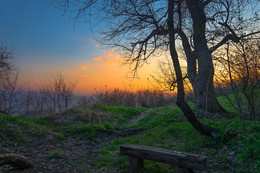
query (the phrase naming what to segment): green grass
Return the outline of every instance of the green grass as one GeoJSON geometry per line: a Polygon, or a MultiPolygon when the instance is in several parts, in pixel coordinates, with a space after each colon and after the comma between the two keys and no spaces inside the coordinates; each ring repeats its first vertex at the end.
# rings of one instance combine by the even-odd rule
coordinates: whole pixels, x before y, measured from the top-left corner
{"type": "MultiPolygon", "coordinates": [[[[126,172],[129,162],[129,158],[126,156],[120,156],[118,152],[120,144],[133,144],[140,145],[163,148],[178,151],[194,153],[203,153],[212,160],[216,161],[220,170],[224,170],[231,166],[236,168],[236,172],[252,172],[260,169],[259,155],[260,141],[260,123],[257,121],[245,121],[247,131],[247,135],[242,133],[232,140],[225,141],[221,138],[217,139],[207,137],[200,134],[186,121],[178,108],[162,107],[162,108],[149,109],[148,115],[134,126],[132,127],[148,127],[149,129],[137,135],[114,140],[113,142],[104,149],[98,152],[101,156],[101,158],[96,165],[109,167],[111,165],[115,166],[122,172],[126,172]]],[[[215,120],[203,120],[202,122],[222,130],[223,134],[228,131],[242,131],[240,121],[238,118],[229,120],[225,119],[215,120]]],[[[161,164],[146,160],[144,172],[172,172],[177,171],[161,164]]],[[[208,165],[209,170],[213,169],[212,165],[208,165]]]]}
{"type": "Polygon", "coordinates": [[[176,108],[168,107],[158,107],[160,108],[149,109],[149,110],[146,117],[142,119],[135,125],[132,127],[146,127],[151,128],[149,127],[163,126],[173,123],[173,122],[182,121],[183,117],[181,117],[182,114],[179,108],[175,107],[176,108]]]}
{"type": "Polygon", "coordinates": [[[54,134],[55,139],[57,139],[59,141],[64,141],[66,138],[66,136],[62,134],[54,134]]]}
{"type": "MultiPolygon", "coordinates": [[[[107,129],[119,129],[126,128],[128,124],[128,123],[133,117],[138,115],[145,110],[147,109],[145,108],[134,108],[130,107],[114,106],[107,106],[99,104],[92,104],[94,105],[76,107],[68,110],[63,113],[64,117],[64,119],[62,123],[62,126],[64,126],[68,127],[73,126],[83,125],[88,122],[86,122],[87,115],[92,112],[94,112],[95,113],[97,117],[92,119],[96,120],[99,120],[103,126],[107,129]]],[[[96,121],[94,124],[98,124],[96,121]]]]}
{"type": "Polygon", "coordinates": [[[94,104],[88,107],[88,108],[92,110],[99,111],[103,111],[111,115],[113,115],[111,119],[107,119],[107,123],[108,122],[114,126],[116,128],[123,128],[129,121],[131,119],[139,114],[143,111],[147,110],[146,108],[142,108],[142,107],[137,108],[118,106],[107,106],[99,104],[94,104]]]}
{"type": "Polygon", "coordinates": [[[58,140],[65,140],[66,137],[71,136],[78,136],[82,139],[88,139],[92,140],[97,137],[101,131],[120,129],[126,128],[128,122],[135,116],[139,115],[143,111],[147,109],[143,108],[134,108],[118,106],[106,106],[98,104],[94,104],[90,106],[82,106],[73,108],[68,110],[63,113],[64,117],[63,122],[58,126],[54,128],[62,134],[56,134],[55,138],[58,140]],[[100,115],[102,118],[101,124],[86,124],[86,115],[89,111],[93,111],[100,115]]]}
{"type": "MultiPolygon", "coordinates": [[[[235,108],[230,102],[227,98],[226,96],[221,96],[223,97],[218,97],[217,99],[221,104],[224,108],[232,114],[235,115],[237,114],[237,110],[235,108]]],[[[232,100],[233,103],[234,99],[234,95],[231,94],[227,96],[232,100]]]]}
{"type": "Polygon", "coordinates": [[[9,125],[11,123],[16,124],[20,124],[26,127],[31,128],[37,128],[37,124],[39,127],[39,125],[48,127],[52,127],[51,126],[47,121],[43,120],[39,120],[27,118],[20,116],[3,115],[1,116],[0,117],[0,127],[3,128],[7,125],[9,125]]]}
{"type": "Polygon", "coordinates": [[[75,168],[76,169],[80,167],[86,163],[86,159],[84,158],[80,159],[76,159],[75,158],[71,159],[72,164],[73,162],[71,169],[70,167],[71,172],[75,172],[75,168]]]}
{"type": "Polygon", "coordinates": [[[67,131],[65,132],[65,136],[78,135],[79,135],[81,139],[87,138],[88,139],[93,139],[98,135],[98,131],[107,129],[103,126],[99,125],[92,125],[84,124],[86,125],[75,126],[67,127],[67,131]]]}
{"type": "MultiPolygon", "coordinates": [[[[230,94],[226,96],[222,96],[217,98],[218,100],[224,108],[228,111],[233,115],[237,115],[238,113],[236,109],[230,102],[228,99],[229,98],[233,103],[235,106],[235,98],[234,94],[230,94]]],[[[256,106],[260,106],[259,104],[260,102],[260,89],[256,89],[255,91],[254,89],[254,97],[256,105],[256,106]]],[[[241,98],[243,103],[244,109],[247,109],[247,100],[243,93],[239,93],[239,97],[241,98]]]]}
{"type": "Polygon", "coordinates": [[[63,153],[58,150],[54,150],[54,151],[50,153],[47,157],[49,160],[54,159],[58,159],[63,157],[63,153]]]}
{"type": "Polygon", "coordinates": [[[17,139],[20,141],[25,143],[28,142],[28,137],[33,134],[37,137],[41,137],[44,136],[49,133],[49,129],[53,127],[47,122],[43,120],[37,120],[23,117],[19,116],[3,115],[1,116],[0,117],[0,131],[2,132],[0,135],[0,139],[5,140],[4,137],[5,133],[11,140],[15,140],[17,139]]]}
{"type": "MultiPolygon", "coordinates": [[[[240,132],[238,136],[231,140],[224,140],[221,135],[219,138],[209,138],[198,133],[185,118],[179,108],[175,107],[162,107],[150,109],[144,108],[133,108],[117,106],[106,106],[98,104],[85,107],[83,106],[70,109],[63,113],[64,118],[60,125],[52,125],[46,121],[42,120],[37,120],[16,116],[5,115],[0,117],[0,140],[4,140],[7,134],[11,139],[20,141],[25,143],[29,141],[30,136],[42,137],[51,133],[57,142],[65,141],[69,137],[78,137],[82,140],[94,140],[101,133],[108,130],[121,130],[126,128],[130,120],[141,113],[146,112],[147,116],[129,129],[146,127],[148,129],[135,135],[116,139],[97,152],[99,160],[94,164],[101,167],[116,168],[121,172],[126,172],[129,162],[129,157],[119,155],[119,146],[122,144],[134,144],[168,149],[178,151],[202,154],[208,156],[208,171],[214,172],[218,171],[223,172],[230,169],[234,172],[260,172],[260,125],[259,121],[253,121],[245,120],[246,133],[241,133],[242,129],[241,122],[239,118],[229,119],[200,119],[203,123],[219,129],[223,132],[220,134],[223,135],[228,131],[233,131],[240,132]],[[105,117],[100,124],[86,124],[85,120],[85,116],[82,112],[89,110],[105,113],[105,117]]],[[[166,165],[150,161],[144,161],[145,168],[143,172],[159,173],[176,172],[176,169],[172,169],[166,165]]],[[[219,97],[218,99],[223,106],[234,115],[238,114],[232,106],[225,97],[219,97]]],[[[50,160],[63,157],[63,153],[58,150],[51,151],[47,157],[50,160]]],[[[73,160],[75,168],[83,164],[82,160],[73,160]]],[[[190,102],[190,106],[194,109],[194,104],[190,102]]],[[[4,150],[3,153],[7,153],[12,151],[4,150]]]]}

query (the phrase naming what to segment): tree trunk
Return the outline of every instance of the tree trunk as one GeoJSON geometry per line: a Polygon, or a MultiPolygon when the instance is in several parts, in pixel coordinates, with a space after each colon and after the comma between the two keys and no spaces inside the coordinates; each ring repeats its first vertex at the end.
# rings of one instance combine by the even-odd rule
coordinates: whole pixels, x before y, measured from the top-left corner
{"type": "Polygon", "coordinates": [[[213,84],[213,77],[210,73],[210,75],[207,75],[206,73],[199,76],[198,77],[198,81],[192,83],[193,88],[195,97],[195,102],[196,108],[197,110],[201,110],[205,112],[218,113],[226,113],[227,111],[221,106],[216,98],[215,91],[213,84]],[[203,78],[209,80],[202,80],[203,78]]]}
{"type": "MultiPolygon", "coordinates": [[[[208,136],[214,136],[214,132],[219,134],[219,130],[203,124],[197,119],[192,110],[189,106],[185,100],[185,94],[183,84],[182,72],[181,69],[175,44],[174,25],[173,19],[174,1],[172,0],[168,0],[168,18],[169,38],[170,54],[172,59],[177,79],[177,103],[176,103],[180,108],[188,120],[197,131],[202,134],[208,136]]],[[[200,80],[205,80],[201,78],[200,80]]]]}
{"type": "Polygon", "coordinates": [[[192,58],[197,58],[198,62],[198,71],[195,79],[191,76],[189,78],[193,86],[196,102],[196,108],[200,109],[204,111],[206,110],[213,113],[219,112],[222,113],[227,111],[219,104],[216,98],[215,92],[213,84],[214,70],[211,53],[209,50],[207,43],[205,27],[206,27],[206,18],[203,6],[201,0],[186,0],[187,6],[191,15],[193,23],[193,27],[194,35],[193,39],[195,52],[192,58]]]}

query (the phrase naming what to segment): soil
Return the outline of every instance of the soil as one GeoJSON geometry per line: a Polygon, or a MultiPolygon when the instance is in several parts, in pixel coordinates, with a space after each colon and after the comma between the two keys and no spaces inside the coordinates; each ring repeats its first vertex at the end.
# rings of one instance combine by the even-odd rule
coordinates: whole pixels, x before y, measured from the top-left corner
{"type": "Polygon", "coordinates": [[[128,124],[128,127],[130,127],[138,123],[138,121],[139,121],[144,118],[147,114],[146,110],[145,112],[143,112],[137,116],[132,119],[128,124]]]}
{"type": "MultiPolygon", "coordinates": [[[[104,131],[100,131],[95,139],[92,140],[88,139],[82,139],[78,136],[70,136],[63,140],[59,140],[54,138],[55,135],[49,133],[48,135],[43,137],[31,136],[26,143],[22,142],[17,142],[14,140],[11,142],[6,142],[13,140],[7,137],[5,141],[0,141],[0,155],[2,151],[10,151],[13,153],[20,154],[24,156],[33,162],[34,167],[28,169],[20,170],[14,167],[8,165],[0,166],[0,172],[7,173],[66,173],[73,172],[82,173],[86,172],[93,173],[99,173],[110,172],[108,173],[118,172],[118,170],[114,169],[107,170],[106,168],[100,168],[95,166],[95,162],[101,157],[97,154],[97,151],[103,149],[108,144],[114,140],[114,139],[132,135],[139,133],[146,129],[142,128],[136,129],[116,130],[104,131]],[[52,157],[51,158],[50,154],[55,153],[53,152],[58,151],[58,156],[52,157]]],[[[142,118],[146,115],[142,113],[132,120],[131,125],[138,122],[142,118]]]]}

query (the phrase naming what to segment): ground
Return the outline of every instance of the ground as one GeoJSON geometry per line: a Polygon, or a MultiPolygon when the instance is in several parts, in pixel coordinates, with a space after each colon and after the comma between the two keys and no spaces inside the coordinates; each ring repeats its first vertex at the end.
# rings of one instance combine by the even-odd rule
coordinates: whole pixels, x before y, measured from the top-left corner
{"type": "MultiPolygon", "coordinates": [[[[5,136],[6,141],[1,141],[0,144],[1,151],[9,151],[13,153],[18,153],[25,156],[34,163],[34,167],[29,169],[20,170],[11,166],[6,165],[0,168],[0,172],[4,172],[17,173],[19,172],[24,173],[48,172],[49,173],[53,172],[57,173],[74,172],[89,172],[94,173],[109,172],[113,173],[118,171],[110,169],[97,167],[94,163],[98,160],[99,156],[97,155],[97,151],[101,150],[114,139],[133,135],[138,133],[142,131],[142,128],[133,128],[135,129],[109,130],[100,130],[97,137],[93,139],[84,138],[84,139],[77,135],[73,136],[69,136],[61,140],[57,139],[58,134],[54,134],[57,132],[48,132],[49,134],[43,137],[35,136],[30,136],[26,142],[17,141],[5,136]]],[[[133,125],[146,115],[144,111],[131,119],[127,126],[133,125]]],[[[63,117],[60,116],[59,119],[53,118],[49,123],[55,123],[60,122],[63,117]]],[[[69,118],[69,115],[66,115],[66,118],[69,118]]]]}
{"type": "MultiPolygon", "coordinates": [[[[254,173],[260,170],[260,125],[259,121],[245,120],[246,132],[241,132],[241,119],[229,117],[228,119],[220,115],[211,118],[197,115],[203,123],[219,129],[224,133],[228,131],[236,131],[240,133],[235,138],[227,141],[220,136],[215,138],[206,137],[198,133],[185,118],[180,110],[176,107],[161,107],[152,109],[140,108],[131,108],[116,106],[115,107],[99,105],[94,105],[87,107],[77,107],[56,115],[30,118],[18,117],[7,115],[0,116],[0,154],[9,153],[13,153],[20,154],[25,156],[34,163],[34,167],[29,169],[20,170],[8,165],[0,166],[0,173],[34,173],[38,172],[47,173],[85,172],[94,173],[101,173],[126,172],[129,162],[128,156],[119,156],[119,145],[124,144],[131,144],[142,145],[198,154],[207,156],[207,171],[220,173],[231,172],[250,172],[254,173]],[[98,113],[98,120],[93,119],[93,122],[88,122],[86,112],[90,113],[93,111],[98,113]]],[[[143,173],[168,173],[177,171],[166,165],[145,160],[143,173]]]]}

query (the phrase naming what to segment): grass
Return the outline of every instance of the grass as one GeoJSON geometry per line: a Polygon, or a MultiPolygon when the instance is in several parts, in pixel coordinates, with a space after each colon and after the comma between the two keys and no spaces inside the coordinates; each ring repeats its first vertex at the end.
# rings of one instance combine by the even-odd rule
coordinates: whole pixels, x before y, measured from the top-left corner
{"type": "MultiPolygon", "coordinates": [[[[237,115],[237,111],[234,107],[230,102],[228,99],[228,98],[232,101],[234,105],[236,105],[235,102],[235,98],[234,94],[230,94],[226,96],[222,96],[217,98],[218,100],[224,108],[228,111],[233,115],[237,115]]],[[[254,92],[254,98],[256,105],[256,107],[260,106],[259,104],[260,102],[260,89],[256,89],[254,92]]],[[[243,93],[239,93],[239,98],[242,99],[243,105],[243,107],[244,111],[248,109],[247,106],[247,100],[244,94],[243,93]]],[[[259,112],[259,109],[258,110],[259,112]]]]}
{"type": "Polygon", "coordinates": [[[63,157],[63,153],[58,150],[54,150],[54,151],[50,153],[47,157],[49,160],[62,158],[63,157]]]}
{"type": "Polygon", "coordinates": [[[149,110],[146,117],[141,120],[135,125],[132,127],[146,127],[150,128],[151,127],[162,126],[173,123],[173,122],[180,121],[184,118],[180,116],[182,115],[182,114],[179,108],[175,107],[176,108],[168,107],[159,107],[161,108],[157,108],[151,109],[149,110]]]}
{"type": "Polygon", "coordinates": [[[130,107],[114,106],[107,106],[99,104],[92,104],[94,105],[76,107],[68,110],[63,113],[64,120],[61,122],[63,127],[68,127],[75,126],[84,125],[89,122],[86,121],[86,120],[88,116],[91,112],[94,112],[97,117],[92,118],[95,120],[100,120],[101,123],[95,122],[90,125],[100,125],[106,128],[107,129],[119,129],[126,128],[128,124],[129,120],[130,120],[135,116],[136,116],[147,109],[145,108],[134,108],[130,107]],[[80,124],[78,123],[81,122],[80,124]]]}
{"type": "Polygon", "coordinates": [[[82,139],[86,138],[92,140],[90,139],[94,139],[98,134],[98,131],[106,130],[106,128],[104,126],[100,125],[90,125],[86,124],[84,125],[76,126],[72,126],[66,129],[68,130],[65,132],[65,136],[78,135],[79,135],[81,139],[82,139]]]}
{"type": "Polygon", "coordinates": [[[116,106],[112,107],[97,104],[87,107],[79,107],[73,108],[68,110],[63,113],[64,117],[60,125],[53,125],[46,121],[42,119],[33,119],[27,118],[20,116],[16,116],[6,115],[0,116],[0,131],[3,133],[0,133],[0,139],[5,141],[5,136],[8,136],[8,142],[10,142],[9,140],[11,137],[11,141],[16,140],[26,143],[30,140],[30,136],[43,137],[50,133],[50,131],[54,131],[53,136],[58,141],[64,141],[69,136],[78,136],[82,139],[87,139],[92,140],[98,136],[101,131],[124,128],[130,119],[134,116],[138,115],[142,111],[146,109],[142,108],[132,108],[116,106]],[[101,124],[96,124],[92,125],[84,123],[85,118],[81,111],[86,109],[98,111],[103,111],[107,114],[105,121],[101,124]]]}
{"type": "Polygon", "coordinates": [[[3,115],[4,116],[0,116],[0,131],[2,132],[0,135],[0,139],[5,140],[4,136],[6,135],[13,140],[18,140],[25,143],[28,142],[28,137],[33,134],[37,136],[35,137],[40,137],[44,136],[49,133],[49,129],[53,127],[47,122],[43,120],[37,120],[23,117],[19,116],[3,115]]]}
{"type": "MultiPolygon", "coordinates": [[[[226,141],[221,138],[209,138],[198,133],[185,118],[179,108],[175,107],[162,107],[150,109],[144,108],[134,108],[118,106],[106,106],[98,104],[88,106],[83,106],[70,109],[63,113],[64,116],[61,123],[57,125],[53,125],[43,120],[37,120],[16,116],[5,115],[0,117],[0,140],[4,140],[7,135],[13,140],[17,140],[24,143],[30,141],[30,136],[42,137],[48,135],[52,132],[53,138],[59,142],[63,142],[69,137],[78,137],[82,140],[93,140],[99,136],[101,132],[112,130],[121,130],[126,128],[131,119],[145,111],[147,116],[134,125],[129,129],[146,127],[148,129],[135,135],[117,138],[96,153],[99,159],[95,163],[96,166],[112,169],[117,168],[119,172],[126,172],[129,162],[128,156],[119,156],[119,146],[122,144],[135,144],[163,148],[171,150],[201,154],[208,156],[208,171],[215,172],[247,172],[260,172],[260,125],[259,121],[255,121],[245,120],[246,133],[241,133],[233,139],[226,141]],[[104,114],[101,124],[87,124],[85,121],[85,116],[83,112],[90,110],[104,114]]],[[[233,131],[242,132],[241,123],[238,118],[230,119],[208,119],[202,118],[201,121],[206,124],[221,130],[223,135],[228,131],[233,131]]],[[[173,169],[166,165],[150,161],[144,161],[144,172],[151,173],[155,172],[158,173],[177,172],[173,169]]],[[[232,106],[225,97],[219,97],[218,99],[225,108],[233,114],[238,114],[232,106]]],[[[46,157],[51,160],[54,159],[62,158],[64,153],[58,150],[54,150],[46,157]]],[[[75,169],[84,163],[80,160],[73,160],[75,169]]],[[[12,152],[7,150],[1,151],[3,153],[7,153],[12,152]]],[[[194,104],[190,104],[194,109],[194,104]]]]}
{"type": "MultiPolygon", "coordinates": [[[[132,144],[163,148],[178,151],[195,153],[199,153],[208,156],[208,171],[212,170],[225,172],[226,169],[235,169],[235,172],[254,172],[255,170],[260,171],[260,123],[257,121],[245,121],[247,129],[247,134],[240,133],[237,137],[232,140],[226,141],[222,139],[217,139],[206,137],[200,134],[183,118],[179,109],[178,108],[162,107],[160,108],[150,109],[147,116],[136,124],[134,128],[143,127],[148,127],[150,129],[134,136],[117,139],[115,140],[104,149],[97,152],[102,155],[96,165],[109,167],[111,165],[116,166],[122,172],[126,172],[129,162],[129,158],[125,156],[120,156],[118,152],[120,144],[132,144]],[[213,163],[217,163],[218,167],[216,169],[213,163]]],[[[240,121],[237,117],[236,119],[202,120],[203,123],[210,125],[219,129],[224,133],[229,130],[234,131],[242,131],[240,121]]],[[[144,172],[172,172],[177,171],[162,164],[150,161],[144,162],[145,168],[144,172]]]]}
{"type": "Polygon", "coordinates": [[[110,115],[112,115],[111,118],[107,118],[106,121],[106,122],[111,124],[116,128],[124,128],[129,121],[131,119],[135,116],[139,114],[143,111],[148,110],[145,108],[140,107],[136,108],[131,107],[113,106],[107,106],[99,104],[94,104],[88,107],[88,108],[92,110],[99,111],[103,111],[109,114],[110,115]]]}

